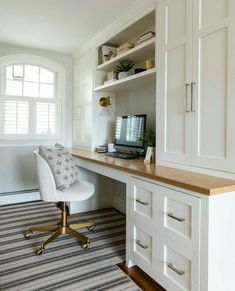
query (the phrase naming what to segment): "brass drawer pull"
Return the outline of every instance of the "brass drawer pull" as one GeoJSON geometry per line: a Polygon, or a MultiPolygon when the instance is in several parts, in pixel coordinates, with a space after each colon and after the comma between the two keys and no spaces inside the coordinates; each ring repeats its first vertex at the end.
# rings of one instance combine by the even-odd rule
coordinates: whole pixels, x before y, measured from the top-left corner
{"type": "Polygon", "coordinates": [[[136,202],[140,204],[145,205],[145,206],[149,204],[148,202],[144,202],[139,199],[136,199],[136,202]]]}
{"type": "Polygon", "coordinates": [[[176,220],[180,222],[184,222],[185,220],[185,218],[175,216],[173,213],[169,212],[168,214],[167,212],[168,217],[169,217],[176,220]]]}
{"type": "Polygon", "coordinates": [[[185,271],[179,270],[175,267],[174,266],[172,263],[168,263],[167,266],[169,268],[175,272],[179,275],[181,276],[185,274],[185,271]]]}
{"type": "Polygon", "coordinates": [[[136,240],[135,243],[139,246],[144,249],[148,249],[148,246],[147,245],[143,245],[140,241],[141,240],[136,240]]]}

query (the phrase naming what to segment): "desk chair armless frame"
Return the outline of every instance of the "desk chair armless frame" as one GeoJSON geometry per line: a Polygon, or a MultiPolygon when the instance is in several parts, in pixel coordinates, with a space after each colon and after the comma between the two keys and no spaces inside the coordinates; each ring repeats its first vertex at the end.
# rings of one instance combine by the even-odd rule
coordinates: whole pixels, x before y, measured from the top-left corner
{"type": "Polygon", "coordinates": [[[93,222],[87,222],[75,224],[68,224],[68,207],[66,206],[66,202],[77,201],[83,201],[89,199],[94,193],[95,189],[93,184],[83,181],[76,181],[70,188],[63,192],[56,189],[54,178],[51,170],[45,159],[41,157],[38,151],[34,151],[34,154],[36,162],[37,171],[39,186],[40,193],[42,201],[52,202],[56,202],[58,207],[61,209],[61,220],[55,225],[36,226],[29,228],[25,233],[25,237],[29,238],[33,232],[37,231],[42,232],[53,232],[53,234],[39,246],[36,250],[36,254],[41,254],[45,249],[45,245],[46,245],[54,240],[58,237],[63,234],[68,234],[76,238],[81,241],[81,247],[85,249],[90,243],[90,239],[74,230],[82,228],[88,228],[91,232],[96,224],[93,222]]]}

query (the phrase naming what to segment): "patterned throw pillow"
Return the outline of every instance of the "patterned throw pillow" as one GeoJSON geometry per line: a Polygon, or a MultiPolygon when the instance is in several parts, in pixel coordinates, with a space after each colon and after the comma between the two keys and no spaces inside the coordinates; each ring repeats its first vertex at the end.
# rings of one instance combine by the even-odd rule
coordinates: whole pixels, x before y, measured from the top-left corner
{"type": "Polygon", "coordinates": [[[52,171],[55,180],[56,188],[62,191],[63,191],[71,186],[77,179],[78,173],[77,168],[74,161],[72,156],[69,151],[59,144],[55,144],[55,146],[54,147],[50,147],[40,146],[39,149],[39,154],[46,160],[52,171]]]}

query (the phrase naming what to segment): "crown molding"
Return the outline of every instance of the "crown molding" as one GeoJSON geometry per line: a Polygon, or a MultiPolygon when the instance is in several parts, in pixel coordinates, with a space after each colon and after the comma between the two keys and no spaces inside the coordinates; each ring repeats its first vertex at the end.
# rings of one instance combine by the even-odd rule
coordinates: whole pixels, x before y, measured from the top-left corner
{"type": "Polygon", "coordinates": [[[131,25],[144,16],[155,9],[157,4],[158,0],[149,0],[141,1],[137,0],[132,4],[127,6],[126,11],[102,31],[92,38],[87,42],[74,51],[73,56],[74,60],[78,59],[81,56],[86,53],[89,49],[97,47],[108,41],[111,37],[119,33],[127,27],[131,25]]]}

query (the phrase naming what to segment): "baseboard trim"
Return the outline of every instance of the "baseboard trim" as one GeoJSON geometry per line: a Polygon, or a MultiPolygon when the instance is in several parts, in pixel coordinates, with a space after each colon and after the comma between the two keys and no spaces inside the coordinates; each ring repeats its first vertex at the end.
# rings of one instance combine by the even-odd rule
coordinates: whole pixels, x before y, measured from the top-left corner
{"type": "Polygon", "coordinates": [[[37,201],[41,200],[40,195],[38,190],[34,191],[35,190],[30,191],[26,190],[28,191],[13,192],[9,193],[4,193],[0,195],[0,206],[14,204],[20,203],[37,201]]]}
{"type": "Polygon", "coordinates": [[[126,214],[126,204],[125,200],[121,199],[117,197],[113,197],[113,208],[117,209],[119,211],[124,214],[126,214]]]}

